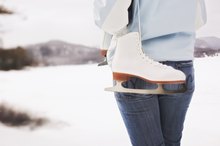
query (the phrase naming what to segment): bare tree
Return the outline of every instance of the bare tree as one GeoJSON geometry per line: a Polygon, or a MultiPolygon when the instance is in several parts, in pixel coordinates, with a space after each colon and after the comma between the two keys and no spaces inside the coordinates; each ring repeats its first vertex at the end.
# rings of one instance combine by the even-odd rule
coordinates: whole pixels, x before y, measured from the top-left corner
{"type": "Polygon", "coordinates": [[[1,5],[0,6],[0,15],[5,14],[12,14],[14,13],[10,10],[1,5]]]}

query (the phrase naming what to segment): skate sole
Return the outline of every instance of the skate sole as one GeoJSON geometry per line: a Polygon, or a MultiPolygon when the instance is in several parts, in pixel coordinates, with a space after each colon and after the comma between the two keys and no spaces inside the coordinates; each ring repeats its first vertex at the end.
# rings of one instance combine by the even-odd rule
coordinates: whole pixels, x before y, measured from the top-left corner
{"type": "Polygon", "coordinates": [[[133,77],[136,77],[146,81],[147,82],[157,84],[178,84],[185,83],[185,80],[180,80],[164,81],[153,81],[136,75],[134,75],[123,73],[113,72],[113,79],[117,81],[126,81],[133,77]]]}

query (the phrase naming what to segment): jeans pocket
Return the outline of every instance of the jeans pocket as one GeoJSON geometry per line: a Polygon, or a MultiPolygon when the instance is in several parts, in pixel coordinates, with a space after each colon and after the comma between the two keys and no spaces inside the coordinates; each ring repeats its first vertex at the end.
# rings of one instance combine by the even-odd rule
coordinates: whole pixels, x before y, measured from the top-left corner
{"type": "MultiPolygon", "coordinates": [[[[156,88],[158,86],[155,84],[149,83],[141,79],[136,77],[134,77],[130,78],[127,82],[126,80],[122,85],[124,88],[133,89],[141,89],[143,90],[148,89],[148,90],[156,88]]],[[[115,93],[115,96],[117,100],[125,100],[129,102],[136,101],[145,100],[152,97],[153,96],[149,94],[145,94],[129,93],[115,93]]]]}
{"type": "Polygon", "coordinates": [[[176,64],[176,69],[181,70],[186,76],[186,85],[187,91],[185,91],[191,93],[194,92],[195,88],[195,79],[194,70],[193,61],[182,61],[184,62],[180,62],[176,64]]]}
{"type": "Polygon", "coordinates": [[[181,71],[185,74],[186,78],[186,80],[185,84],[166,84],[162,87],[165,87],[163,88],[169,91],[171,90],[172,91],[177,91],[183,89],[184,87],[184,85],[187,89],[185,93],[187,92],[189,93],[193,93],[194,89],[195,89],[194,72],[193,61],[189,60],[191,61],[170,61],[164,62],[162,63],[170,66],[171,66],[176,69],[181,71]]]}

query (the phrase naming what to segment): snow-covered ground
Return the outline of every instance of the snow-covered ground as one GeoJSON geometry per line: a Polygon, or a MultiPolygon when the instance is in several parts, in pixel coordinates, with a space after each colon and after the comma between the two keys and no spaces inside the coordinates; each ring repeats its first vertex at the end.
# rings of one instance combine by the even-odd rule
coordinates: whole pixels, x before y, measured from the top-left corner
{"type": "MultiPolygon", "coordinates": [[[[30,131],[26,129],[21,129],[11,128],[0,125],[1,146],[90,146],[131,146],[124,126],[122,121],[112,93],[103,91],[103,88],[112,84],[111,77],[111,73],[109,67],[98,67],[95,65],[82,65],[80,66],[66,66],[39,68],[31,68],[21,71],[0,72],[0,101],[6,103],[19,109],[26,110],[31,113],[49,118],[56,122],[54,124],[43,127],[34,131],[30,131]],[[62,124],[56,124],[57,122],[62,124]]],[[[196,90],[186,120],[184,134],[182,142],[184,146],[219,146],[220,142],[219,138],[220,134],[220,119],[219,115],[220,107],[220,91],[218,85],[220,81],[220,71],[218,68],[220,64],[220,57],[210,57],[210,58],[195,59],[196,79],[196,90]]]]}

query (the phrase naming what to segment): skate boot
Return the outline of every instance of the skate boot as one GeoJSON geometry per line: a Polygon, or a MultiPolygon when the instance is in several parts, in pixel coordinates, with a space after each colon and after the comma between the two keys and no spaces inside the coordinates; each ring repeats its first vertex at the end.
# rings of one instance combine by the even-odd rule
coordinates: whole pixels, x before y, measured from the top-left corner
{"type": "Polygon", "coordinates": [[[177,91],[167,91],[163,88],[163,84],[181,84],[185,83],[186,78],[184,73],[169,66],[162,64],[151,59],[147,56],[144,53],[141,46],[141,42],[140,37],[138,32],[132,32],[120,37],[119,37],[117,41],[117,45],[112,63],[113,78],[116,82],[116,85],[114,87],[106,88],[105,91],[122,92],[128,93],[151,94],[167,94],[183,92],[187,89],[184,88],[177,91]],[[123,82],[128,81],[131,77],[135,77],[140,78],[148,82],[152,83],[157,84],[157,89],[136,89],[124,88],[122,85],[123,82]]]}
{"type": "Polygon", "coordinates": [[[100,42],[102,42],[100,46],[100,54],[102,58],[103,56],[103,60],[99,63],[98,62],[98,66],[103,66],[108,64],[106,56],[107,56],[107,51],[110,45],[112,37],[113,36],[105,32],[103,32],[102,39],[102,41],[100,42]]]}

